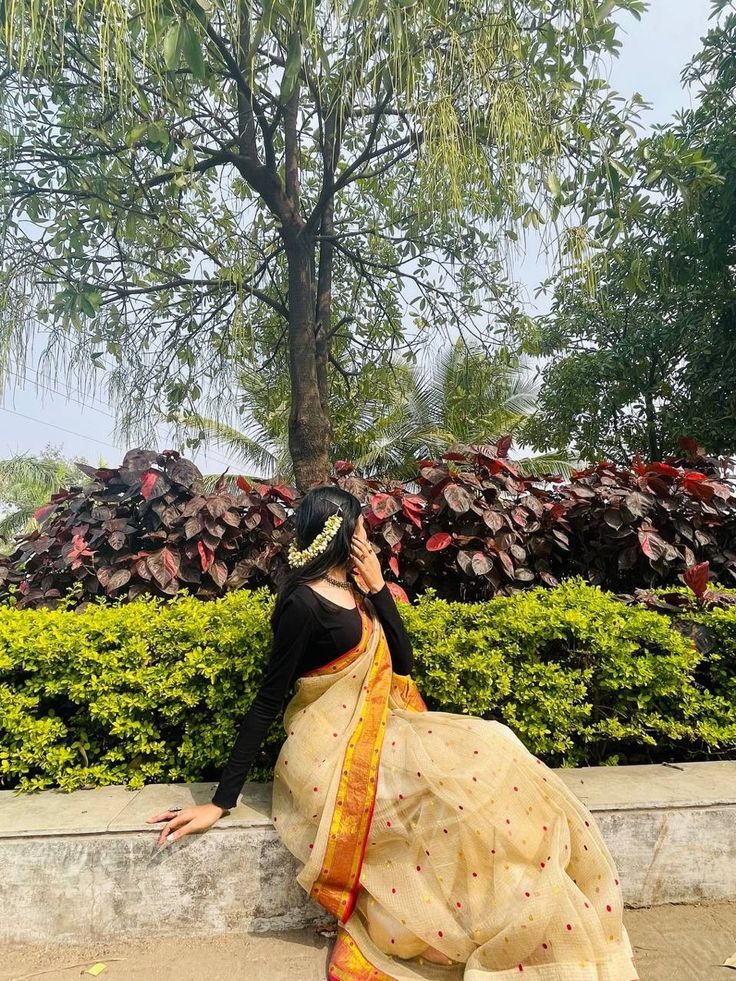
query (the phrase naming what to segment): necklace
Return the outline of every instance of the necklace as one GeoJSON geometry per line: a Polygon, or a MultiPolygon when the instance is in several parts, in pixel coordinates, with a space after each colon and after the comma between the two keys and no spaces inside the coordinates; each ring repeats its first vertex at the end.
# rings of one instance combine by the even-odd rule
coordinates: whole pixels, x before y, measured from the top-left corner
{"type": "Polygon", "coordinates": [[[327,574],[323,574],[321,578],[332,585],[347,589],[351,589],[352,585],[348,580],[344,581],[336,579],[332,577],[327,574]]]}

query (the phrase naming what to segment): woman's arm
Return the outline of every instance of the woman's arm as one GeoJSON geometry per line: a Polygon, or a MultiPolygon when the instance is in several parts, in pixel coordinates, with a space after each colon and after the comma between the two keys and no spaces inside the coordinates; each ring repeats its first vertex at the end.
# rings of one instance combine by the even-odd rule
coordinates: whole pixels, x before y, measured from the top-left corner
{"type": "Polygon", "coordinates": [[[211,802],[225,809],[229,809],[235,806],[249,770],[269,728],[281,709],[285,698],[299,670],[303,654],[310,638],[313,621],[311,612],[298,593],[292,593],[284,602],[284,606],[276,624],[271,655],[259,690],[253,702],[241,721],[236,739],[211,802]]]}
{"type": "Polygon", "coordinates": [[[411,642],[393,596],[385,582],[378,591],[369,593],[369,597],[375,608],[384,630],[390,650],[393,670],[398,674],[406,675],[410,673],[413,667],[413,650],[411,642]]]}
{"type": "Polygon", "coordinates": [[[398,674],[409,674],[413,666],[413,655],[411,643],[391,593],[383,577],[379,559],[367,538],[363,524],[361,521],[353,536],[351,544],[351,554],[355,571],[359,573],[368,588],[370,598],[373,603],[386,635],[391,656],[393,670],[398,674]]]}

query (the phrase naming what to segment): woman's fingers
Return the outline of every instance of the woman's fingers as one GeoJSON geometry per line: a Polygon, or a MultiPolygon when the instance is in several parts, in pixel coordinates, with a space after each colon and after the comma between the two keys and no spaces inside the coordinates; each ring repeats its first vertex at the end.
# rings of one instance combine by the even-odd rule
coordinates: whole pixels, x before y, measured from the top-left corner
{"type": "Polygon", "coordinates": [[[146,823],[157,823],[168,820],[172,817],[176,815],[178,812],[168,810],[154,815],[146,819],[146,823]]]}
{"type": "Polygon", "coordinates": [[[192,816],[185,812],[177,814],[172,820],[168,822],[165,828],[161,832],[159,839],[159,843],[163,843],[168,838],[174,840],[182,835],[173,835],[173,831],[184,826],[193,820],[192,816]]]}

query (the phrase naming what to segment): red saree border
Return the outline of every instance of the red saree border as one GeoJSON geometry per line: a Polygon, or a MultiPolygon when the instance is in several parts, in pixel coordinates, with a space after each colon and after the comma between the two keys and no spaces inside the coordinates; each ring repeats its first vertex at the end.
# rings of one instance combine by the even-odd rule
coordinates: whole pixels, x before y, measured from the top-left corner
{"type": "Polygon", "coordinates": [[[393,672],[391,694],[408,710],[421,712],[429,710],[416,684],[410,675],[401,675],[393,672]]]}
{"type": "Polygon", "coordinates": [[[319,875],[314,879],[309,895],[344,923],[352,914],[360,887],[360,876],[375,804],[379,763],[385,729],[392,675],[390,652],[380,624],[366,619],[360,653],[365,650],[369,628],[380,631],[375,652],[363,686],[366,694],[362,701],[359,718],[350,736],[341,767],[342,771],[319,875]]]}
{"type": "Polygon", "coordinates": [[[343,929],[338,926],[337,937],[332,951],[328,968],[328,981],[395,981],[395,979],[370,963],[362,953],[354,939],[343,929]]]}

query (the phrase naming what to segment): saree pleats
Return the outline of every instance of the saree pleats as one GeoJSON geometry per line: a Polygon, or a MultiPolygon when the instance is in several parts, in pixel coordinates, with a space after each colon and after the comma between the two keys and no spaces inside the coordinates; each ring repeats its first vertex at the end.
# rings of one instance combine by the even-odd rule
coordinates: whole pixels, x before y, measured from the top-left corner
{"type": "Polygon", "coordinates": [[[428,711],[411,678],[393,674],[386,640],[378,619],[362,610],[363,634],[358,646],[328,665],[301,677],[285,714],[286,741],[277,760],[273,798],[273,823],[287,847],[304,865],[297,879],[308,894],[338,918],[338,934],[329,969],[331,981],[500,981],[522,975],[534,981],[634,981],[638,978],[622,917],[622,895],[613,860],[592,816],[555,773],[530,753],[507,726],[470,716],[428,711]],[[412,957],[393,955],[395,949],[421,951],[412,957]],[[375,909],[385,915],[379,932],[375,909]],[[444,957],[449,967],[435,963],[444,957]]]}

